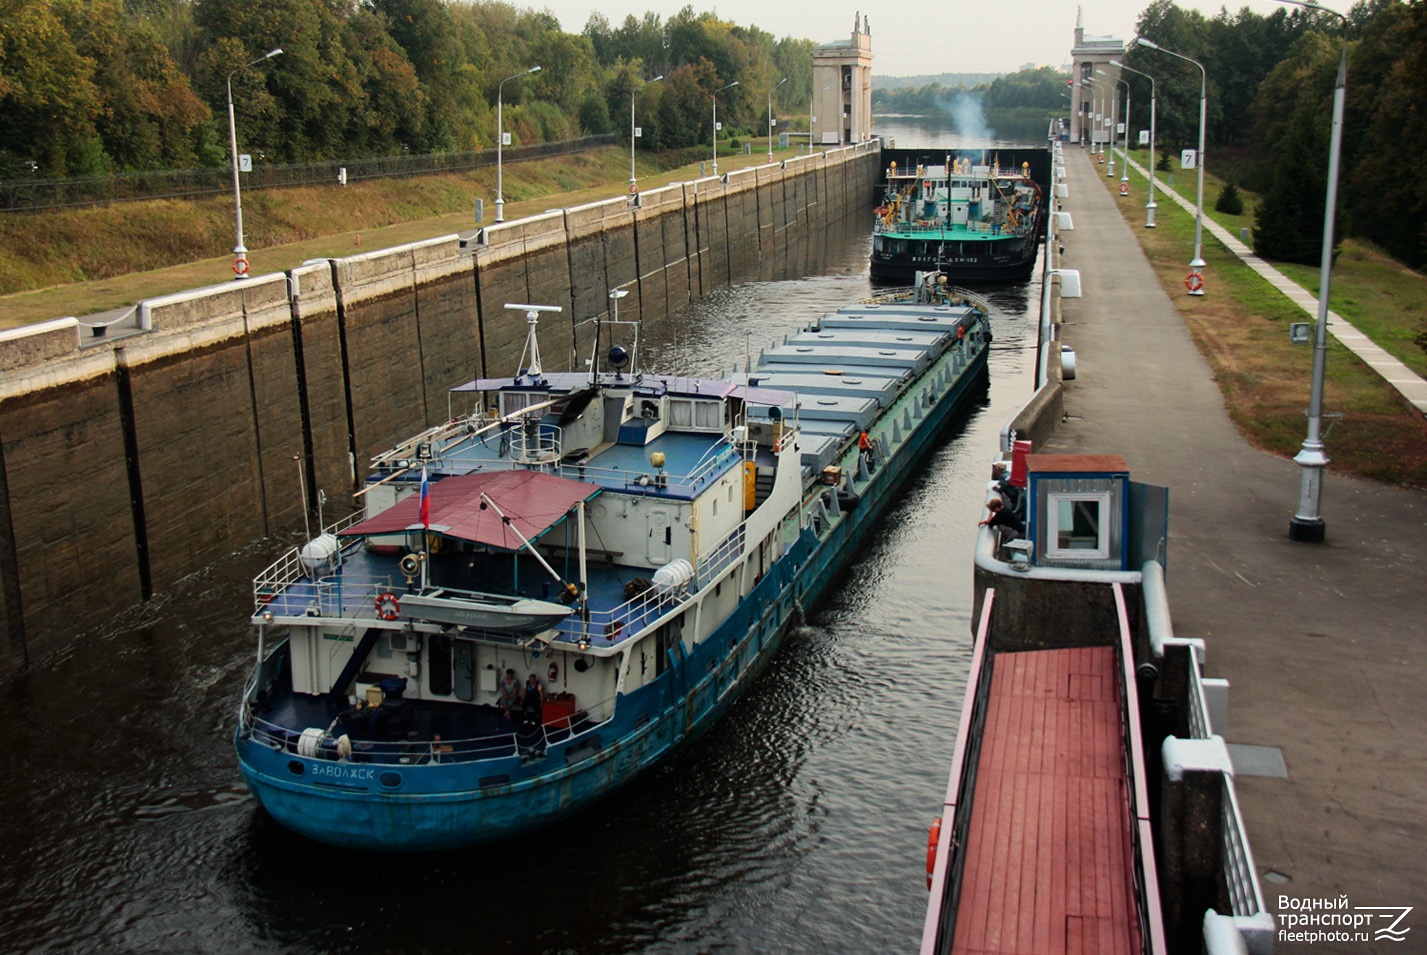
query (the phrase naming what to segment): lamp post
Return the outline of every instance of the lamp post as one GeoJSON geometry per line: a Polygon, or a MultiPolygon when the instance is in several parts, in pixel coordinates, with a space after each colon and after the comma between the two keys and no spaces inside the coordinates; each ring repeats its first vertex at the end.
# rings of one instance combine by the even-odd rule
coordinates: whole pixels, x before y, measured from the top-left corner
{"type": "Polygon", "coordinates": [[[1315,327],[1307,432],[1301,450],[1293,460],[1301,467],[1298,510],[1290,521],[1289,540],[1301,542],[1322,542],[1325,538],[1325,527],[1320,508],[1323,472],[1328,462],[1322,443],[1322,411],[1327,342],[1327,322],[1335,225],[1335,213],[1346,87],[1347,18],[1342,14],[1311,2],[1281,0],[1298,6],[1331,14],[1343,22],[1343,40],[1334,95],[1320,264],[1319,298],[1315,327]]]}
{"type": "Polygon", "coordinates": [[[1190,264],[1192,271],[1188,280],[1189,294],[1202,296],[1204,292],[1202,277],[1199,272],[1206,264],[1202,256],[1203,189],[1207,91],[1207,74],[1202,64],[1191,58],[1167,49],[1143,37],[1138,37],[1137,44],[1160,51],[1194,64],[1201,71],[1201,89],[1199,119],[1198,153],[1196,157],[1197,174],[1197,189],[1194,257],[1190,264]]]}
{"type": "Polygon", "coordinates": [[[1091,133],[1090,138],[1092,155],[1099,153],[1101,157],[1100,162],[1103,163],[1103,142],[1096,140],[1103,128],[1101,119],[1102,101],[1102,92],[1100,88],[1094,81],[1093,77],[1088,77],[1081,80],[1083,87],[1089,89],[1091,96],[1091,133]]]}
{"type": "Polygon", "coordinates": [[[230,141],[235,209],[236,243],[234,248],[235,258],[233,269],[236,279],[240,280],[248,277],[247,249],[245,245],[241,203],[239,168],[239,159],[237,151],[235,113],[231,85],[232,76],[240,71],[283,53],[282,48],[275,48],[263,56],[253,60],[229,72],[226,79],[228,116],[230,132],[230,141]]]}
{"type": "Polygon", "coordinates": [[[1127,66],[1120,62],[1112,60],[1111,65],[1127,70],[1142,76],[1149,80],[1151,87],[1151,117],[1149,151],[1149,184],[1146,228],[1155,228],[1155,160],[1156,138],[1156,97],[1154,79],[1150,74],[1127,66]]]}
{"type": "Polygon", "coordinates": [[[768,161],[771,165],[773,161],[773,119],[771,109],[772,92],[788,81],[784,76],[778,83],[771,87],[768,93],[768,161]]]}
{"type": "MultiPolygon", "coordinates": [[[[815,102],[810,101],[809,134],[809,156],[813,152],[815,125],[816,118],[815,113],[815,102]]],[[[822,88],[822,92],[828,92],[834,88],[831,86],[826,86],[822,88]]]]}
{"type": "Polygon", "coordinates": [[[505,221],[503,213],[503,183],[502,150],[504,137],[503,124],[503,87],[504,83],[523,76],[541,71],[542,67],[537,65],[502,79],[498,85],[498,125],[497,148],[497,179],[496,222],[500,223],[505,221]]]}
{"type": "MultiPolygon", "coordinates": [[[[1095,71],[1107,77],[1112,83],[1118,83],[1124,85],[1126,93],[1125,129],[1121,139],[1122,149],[1121,153],[1122,163],[1122,171],[1121,182],[1127,182],[1129,178],[1128,173],[1128,136],[1130,129],[1132,110],[1132,98],[1128,81],[1110,75],[1101,70],[1095,71]]],[[[1112,154],[1114,128],[1112,126],[1112,154]]]]}
{"type": "Polygon", "coordinates": [[[713,175],[718,176],[717,151],[717,134],[718,130],[717,113],[717,94],[740,84],[737,80],[714,91],[712,95],[713,107],[712,136],[713,151],[712,158],[712,169],[713,175]]]}
{"type": "Polygon", "coordinates": [[[631,126],[630,145],[631,161],[630,191],[631,197],[638,194],[635,166],[635,101],[638,93],[644,86],[659,82],[664,78],[662,74],[647,81],[642,82],[631,90],[631,126]]]}
{"type": "Polygon", "coordinates": [[[1102,70],[1097,69],[1094,73],[1107,78],[1103,80],[1096,80],[1104,94],[1106,124],[1109,130],[1109,161],[1107,169],[1107,178],[1113,178],[1115,166],[1114,141],[1115,137],[1115,126],[1114,119],[1118,104],[1117,92],[1107,74],[1102,70]]]}

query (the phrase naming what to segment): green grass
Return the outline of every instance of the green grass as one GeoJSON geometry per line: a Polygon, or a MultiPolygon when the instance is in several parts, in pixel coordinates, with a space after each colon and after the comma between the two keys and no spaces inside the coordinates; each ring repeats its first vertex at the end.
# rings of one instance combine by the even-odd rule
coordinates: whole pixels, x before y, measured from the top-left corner
{"type": "MultiPolygon", "coordinates": [[[[129,305],[147,298],[230,281],[234,228],[232,196],[223,195],[193,200],[117,203],[106,207],[27,214],[0,214],[0,330],[66,316],[83,316],[129,305]]],[[[351,185],[243,192],[246,245],[255,275],[293,268],[308,259],[346,256],[367,250],[391,247],[475,228],[474,199],[484,197],[485,225],[494,222],[496,170],[490,166],[468,174],[376,180],[351,185]]],[[[502,175],[507,219],[628,194],[629,154],[626,147],[607,147],[564,156],[507,164],[502,175]]],[[[709,153],[701,149],[637,155],[637,169],[642,189],[696,178],[709,153]]],[[[731,154],[720,156],[721,171],[767,163],[767,139],[756,140],[751,155],[731,154]]],[[[800,153],[796,146],[774,152],[775,160],[792,158],[800,153]]]]}
{"type": "MultiPolygon", "coordinates": [[[[1231,417],[1247,441],[1288,458],[1299,450],[1305,435],[1312,348],[1289,343],[1288,325],[1311,317],[1252,271],[1206,230],[1203,237],[1205,296],[1189,296],[1183,284],[1193,252],[1194,216],[1166,198],[1156,197],[1156,230],[1143,229],[1147,182],[1132,172],[1130,196],[1116,200],[1199,347],[1212,366],[1231,417]]],[[[1325,375],[1325,412],[1342,414],[1326,441],[1335,468],[1400,485],[1427,486],[1427,424],[1382,377],[1342,346],[1331,341],[1325,375]]],[[[1386,348],[1379,335],[1403,335],[1418,327],[1427,280],[1365,247],[1349,243],[1334,270],[1332,304],[1348,320],[1386,348]],[[1359,325],[1354,313],[1375,314],[1359,325]]],[[[1252,195],[1241,189],[1247,208],[1244,216],[1209,215],[1232,232],[1251,221],[1252,195]]],[[[1318,270],[1294,265],[1281,270],[1293,280],[1316,292],[1318,270]]],[[[1206,173],[1206,207],[1222,185],[1206,173]]],[[[1120,182],[1106,178],[1105,187],[1116,194],[1120,182]]],[[[1176,175],[1177,192],[1187,176],[1176,175]]]]}

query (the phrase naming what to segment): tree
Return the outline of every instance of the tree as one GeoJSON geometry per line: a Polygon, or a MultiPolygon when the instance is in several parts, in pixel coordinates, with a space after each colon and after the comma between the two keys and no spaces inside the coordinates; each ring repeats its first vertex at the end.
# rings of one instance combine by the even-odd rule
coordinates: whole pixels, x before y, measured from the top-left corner
{"type": "Polygon", "coordinates": [[[1363,76],[1365,85],[1376,87],[1380,94],[1367,112],[1369,117],[1350,176],[1349,219],[1353,227],[1413,268],[1427,266],[1427,183],[1416,171],[1427,144],[1427,45],[1427,4],[1413,3],[1383,12],[1392,19],[1385,30],[1364,29],[1362,56],[1354,55],[1348,90],[1363,76]],[[1376,66],[1376,70],[1360,69],[1359,64],[1376,66]]]}
{"type": "Polygon", "coordinates": [[[611,132],[613,128],[606,101],[600,93],[592,90],[585,97],[581,104],[579,111],[579,121],[581,128],[586,134],[599,135],[611,132]]]}
{"type": "Polygon", "coordinates": [[[0,174],[7,178],[36,174],[55,177],[77,174],[96,174],[104,171],[96,123],[102,109],[101,97],[92,77],[92,66],[79,52],[50,4],[5,0],[0,9],[0,117],[0,174]]]}
{"type": "Polygon", "coordinates": [[[1259,204],[1255,211],[1254,251],[1268,259],[1314,265],[1321,261],[1322,233],[1326,193],[1323,162],[1327,145],[1326,131],[1320,136],[1307,123],[1295,127],[1281,143],[1275,165],[1272,188],[1259,204]]]}
{"type": "Polygon", "coordinates": [[[1225,183],[1217,200],[1214,207],[1216,211],[1229,215],[1242,215],[1244,208],[1243,199],[1236,184],[1231,181],[1225,183]]]}

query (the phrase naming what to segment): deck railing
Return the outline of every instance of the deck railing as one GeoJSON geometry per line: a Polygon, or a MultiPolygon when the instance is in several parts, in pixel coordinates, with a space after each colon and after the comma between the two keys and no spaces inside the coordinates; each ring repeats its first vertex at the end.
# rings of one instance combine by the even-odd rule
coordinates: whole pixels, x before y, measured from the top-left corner
{"type": "Polygon", "coordinates": [[[1143,750],[1144,743],[1140,720],[1132,634],[1122,585],[1117,582],[1112,584],[1119,629],[1116,651],[1121,702],[1120,711],[1123,750],[1125,755],[1126,791],[1130,821],[1131,874],[1134,881],[1134,903],[1139,925],[1141,949],[1146,955],[1160,955],[1167,951],[1152,828],[1152,813],[1149,801],[1143,750]]]}
{"type": "MultiPolygon", "coordinates": [[[[291,585],[308,576],[308,572],[301,558],[301,546],[291,549],[257,575],[253,580],[254,616],[261,614],[276,597],[281,594],[291,585]]],[[[335,535],[361,521],[364,515],[359,509],[329,525],[324,532],[335,535]]]]}
{"type": "Polygon", "coordinates": [[[241,714],[241,725],[258,744],[297,755],[335,760],[342,758],[380,765],[418,766],[509,758],[581,738],[607,724],[610,718],[591,720],[587,708],[533,728],[478,737],[453,739],[352,740],[350,757],[343,756],[337,736],[322,734],[305,740],[302,732],[267,721],[253,714],[246,695],[241,714]]]}
{"type": "Polygon", "coordinates": [[[958,903],[958,888],[965,863],[964,848],[969,834],[971,813],[965,810],[965,802],[974,791],[992,679],[986,649],[995,597],[995,589],[986,589],[969,672],[966,699],[972,701],[970,711],[963,710],[957,729],[950,780],[938,824],[940,829],[933,870],[929,874],[929,888],[933,904],[928,906],[920,949],[921,955],[951,950],[958,903]]]}

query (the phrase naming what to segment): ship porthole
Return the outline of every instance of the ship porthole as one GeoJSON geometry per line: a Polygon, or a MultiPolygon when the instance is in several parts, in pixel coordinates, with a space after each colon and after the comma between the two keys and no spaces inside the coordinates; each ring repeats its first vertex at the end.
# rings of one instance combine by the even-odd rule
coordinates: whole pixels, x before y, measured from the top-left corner
{"type": "Polygon", "coordinates": [[[305,772],[305,765],[299,760],[289,760],[288,768],[291,773],[296,776],[302,776],[305,772]]]}
{"type": "Polygon", "coordinates": [[[379,776],[379,781],[382,786],[387,789],[397,789],[401,787],[402,783],[402,778],[401,774],[393,771],[384,771],[379,776]]]}

